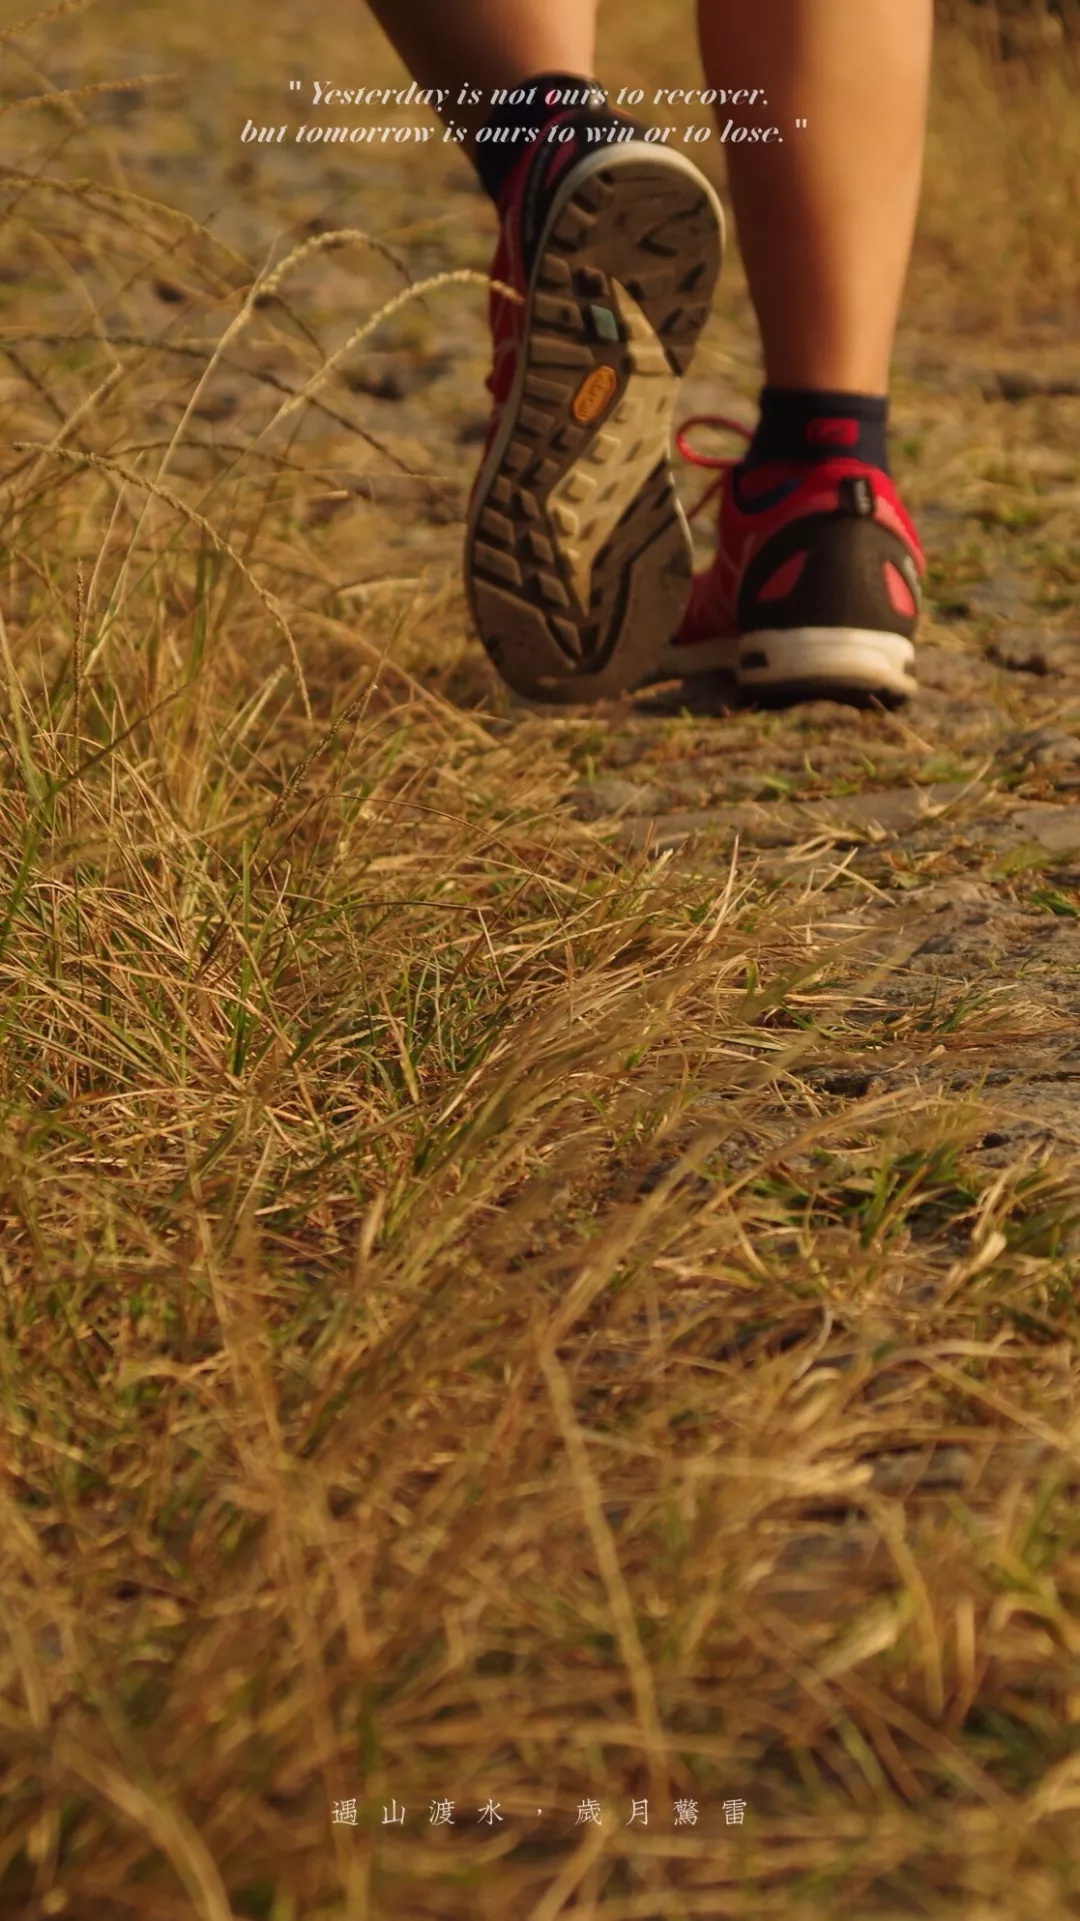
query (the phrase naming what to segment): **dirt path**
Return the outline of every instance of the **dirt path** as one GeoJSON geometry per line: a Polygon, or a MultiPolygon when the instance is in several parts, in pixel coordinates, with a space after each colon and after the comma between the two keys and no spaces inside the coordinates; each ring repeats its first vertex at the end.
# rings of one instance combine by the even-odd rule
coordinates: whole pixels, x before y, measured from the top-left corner
{"type": "MultiPolygon", "coordinates": [[[[817,702],[777,716],[745,710],[720,678],[651,689],[615,709],[550,714],[545,724],[567,748],[567,804],[621,846],[669,851],[676,862],[724,867],[734,838],[786,888],[813,890],[843,866],[821,897],[822,925],[911,955],[882,989],[883,1011],[949,999],[1030,1010],[1067,1029],[1080,1009],[1080,625],[1080,493],[1075,452],[1080,413],[1080,346],[1054,314],[1019,340],[967,342],[908,313],[898,343],[894,408],[894,463],[929,552],[929,593],[919,652],[920,696],[896,717],[817,702]]],[[[410,606],[435,607],[407,657],[418,674],[465,704],[486,706],[506,731],[527,724],[463,633],[464,610],[457,584],[464,502],[486,422],[487,349],[480,291],[449,288],[406,307],[350,358],[334,393],[355,425],[426,481],[396,474],[384,454],[311,413],[299,431],[317,445],[327,490],[311,511],[325,517],[327,562],[378,631],[410,606]]],[[[381,236],[414,280],[489,262],[492,214],[452,149],[341,160],[290,147],[234,150],[156,157],[158,190],[202,217],[218,206],[212,231],[254,259],[273,245],[342,227],[381,236]]],[[[1080,1047],[980,1046],[967,1033],[932,1070],[938,1084],[961,1091],[988,1075],[1003,1117],[988,1136],[987,1159],[1075,1140],[1080,1096],[1080,1047]]],[[[356,250],[314,257],[288,285],[288,302],[331,352],[402,283],[395,269],[356,250]]],[[[757,379],[756,339],[736,262],[684,393],[684,412],[732,410],[750,422],[757,379]]],[[[256,422],[267,401],[256,381],[221,375],[214,392],[231,430],[256,422]]],[[[887,1048],[880,1079],[895,1087],[910,1070],[887,1048]]],[[[689,473],[683,497],[691,504],[701,483],[689,473]]]]}
{"type": "MultiPolygon", "coordinates": [[[[377,83],[389,70],[373,34],[306,0],[271,20],[244,8],[163,15],[116,0],[124,41],[64,22],[47,67],[60,85],[177,63],[182,82],[54,109],[10,190],[0,234],[0,410],[16,525],[3,556],[3,1030],[0,1249],[12,1513],[2,1768],[21,1836],[0,1863],[20,1915],[409,1916],[432,1921],[582,1914],[898,1915],[1061,1921],[1075,1912],[1075,1149],[1080,1111],[1080,339],[1064,302],[998,326],[976,269],[1001,250],[963,203],[944,221],[942,150],[897,356],[893,464],[930,553],[917,699],[895,715],[814,703],[776,714],[741,706],[723,680],[654,686],[611,708],[540,713],[512,703],[467,630],[458,570],[466,499],[486,422],[484,288],[458,280],[406,301],[328,374],[325,363],[410,282],[488,268],[494,218],[458,154],[242,148],[242,124],[284,119],[290,72],[377,83]],[[685,1791],[703,1781],[700,1830],[623,1830],[626,1796],[640,1792],[661,1720],[685,1791]],[[428,1830],[428,1794],[519,1799],[506,1835],[428,1830]],[[623,1807],[605,1859],[586,1853],[573,1805],[598,1791],[623,1807]],[[305,251],[214,360],[261,267],[305,251]],[[735,1790],[753,1817],[734,1843],[720,1808],[735,1790]],[[379,1827],[381,1807],[408,1801],[409,1835],[379,1827]],[[172,493],[147,503],[147,477],[167,455],[172,493]],[[358,1828],[329,1818],[337,1798],[360,1797],[358,1828]],[[270,423],[317,376],[311,402],[270,423]]],[[[683,402],[752,419],[758,350],[734,260],[683,402]]],[[[685,79],[687,52],[647,0],[618,29],[660,83],[685,79]]]]}

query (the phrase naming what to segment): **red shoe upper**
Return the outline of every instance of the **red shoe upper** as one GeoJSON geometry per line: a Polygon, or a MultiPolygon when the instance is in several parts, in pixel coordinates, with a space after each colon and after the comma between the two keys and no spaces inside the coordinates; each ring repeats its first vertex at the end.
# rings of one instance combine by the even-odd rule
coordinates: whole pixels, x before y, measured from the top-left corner
{"type": "Polygon", "coordinates": [[[521,298],[514,301],[492,286],[489,295],[489,322],[493,346],[493,366],[486,383],[497,410],[505,403],[513,384],[517,356],[524,338],[524,318],[531,263],[530,255],[539,239],[541,213],[548,203],[560,175],[582,155],[574,141],[549,145],[546,137],[549,128],[577,117],[573,108],[553,115],[543,134],[526,147],[503,185],[497,204],[501,228],[490,271],[491,280],[512,288],[521,298]]]}
{"type": "Polygon", "coordinates": [[[911,631],[917,617],[925,557],[915,529],[888,475],[853,459],[840,457],[813,464],[767,463],[749,470],[734,461],[706,459],[685,447],[685,427],[679,434],[680,450],[698,463],[721,468],[720,478],[699,502],[695,514],[720,490],[717,553],[709,568],[696,576],[676,645],[691,645],[708,639],[732,637],[762,626],[829,625],[846,618],[851,624],[911,631]],[[851,523],[862,523],[857,551],[848,535],[851,523]],[[822,565],[822,529],[831,551],[822,565]]]}

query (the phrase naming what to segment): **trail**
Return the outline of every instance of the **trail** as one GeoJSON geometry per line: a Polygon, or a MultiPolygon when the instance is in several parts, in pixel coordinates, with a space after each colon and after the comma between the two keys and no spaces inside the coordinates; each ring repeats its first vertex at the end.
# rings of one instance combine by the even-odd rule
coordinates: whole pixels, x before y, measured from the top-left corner
{"type": "MultiPolygon", "coordinates": [[[[1075,541],[1077,490],[1071,485],[1074,399],[1048,411],[1045,391],[1076,389],[1076,347],[1038,341],[1025,352],[984,343],[977,352],[907,317],[897,347],[893,437],[902,485],[929,553],[929,584],[918,654],[919,697],[893,717],[819,702],[777,716],[740,710],[737,693],[717,678],[644,691],[627,705],[550,717],[590,776],[584,788],[568,772],[568,801],[629,852],[646,845],[679,863],[723,867],[736,835],[745,857],[761,860],[795,896],[840,862],[847,876],[827,896],[836,931],[911,943],[911,963],[884,993],[890,1008],[933,994],[1035,998],[1051,1023],[1074,1019],[1080,951],[1080,635],[1067,564],[1055,559],[1075,541]],[[990,479],[998,448],[1012,480],[990,479]]],[[[424,578],[455,598],[464,505],[486,419],[487,340],[481,311],[458,302],[410,316],[404,334],[357,362],[351,381],[360,420],[438,480],[447,510],[419,521],[409,509],[423,494],[363,456],[376,500],[361,508],[342,500],[338,533],[347,550],[351,526],[384,555],[387,577],[424,578]]],[[[249,203],[302,206],[313,219],[415,236],[407,251],[413,274],[464,264],[487,267],[493,222],[458,156],[443,151],[427,160],[389,159],[369,175],[319,171],[317,163],[276,154],[251,178],[247,211],[232,209],[232,224],[251,242],[257,218],[249,203]]],[[[1036,1049],[956,1043],[933,1069],[892,1064],[882,1077],[892,1087],[909,1075],[961,1091],[989,1070],[1012,1117],[985,1152],[991,1163],[1020,1148],[1069,1146],[1080,1122],[1080,1047],[1036,1049]]],[[[697,363],[684,387],[684,412],[734,411],[751,421],[757,350],[745,294],[729,277],[697,363]]],[[[305,294],[330,330],[375,302],[375,284],[323,262],[305,294]]],[[[477,654],[466,650],[459,675],[463,698],[517,712],[477,654]]]]}

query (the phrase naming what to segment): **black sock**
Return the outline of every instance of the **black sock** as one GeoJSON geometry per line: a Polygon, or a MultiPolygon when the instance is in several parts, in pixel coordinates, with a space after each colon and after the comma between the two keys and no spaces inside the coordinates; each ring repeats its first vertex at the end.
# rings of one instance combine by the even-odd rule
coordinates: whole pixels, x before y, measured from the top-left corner
{"type": "Polygon", "coordinates": [[[496,203],[502,188],[524,151],[556,117],[575,110],[583,128],[587,122],[605,129],[613,120],[625,125],[626,116],[611,114],[606,107],[606,96],[596,82],[582,75],[553,72],[531,76],[516,88],[501,90],[514,95],[516,100],[495,105],[478,133],[474,164],[486,193],[496,203]]]}
{"type": "Polygon", "coordinates": [[[760,396],[760,421],[743,462],[749,469],[771,462],[817,463],[835,457],[856,459],[888,473],[886,440],[888,400],[886,396],[764,387],[760,396]]]}

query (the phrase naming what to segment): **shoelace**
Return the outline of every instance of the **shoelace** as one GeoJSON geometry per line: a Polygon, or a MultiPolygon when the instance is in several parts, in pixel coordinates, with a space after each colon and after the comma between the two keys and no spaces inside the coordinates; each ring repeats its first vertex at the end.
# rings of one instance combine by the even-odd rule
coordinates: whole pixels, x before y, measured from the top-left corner
{"type": "Polygon", "coordinates": [[[704,454],[690,445],[687,436],[690,429],[701,426],[740,434],[748,443],[753,437],[752,432],[741,422],[729,416],[704,414],[689,417],[676,432],[676,446],[681,456],[693,465],[717,471],[717,479],[713,481],[688,515],[688,519],[694,519],[722,487],[725,474],[740,463],[737,456],[719,456],[704,454]]]}

